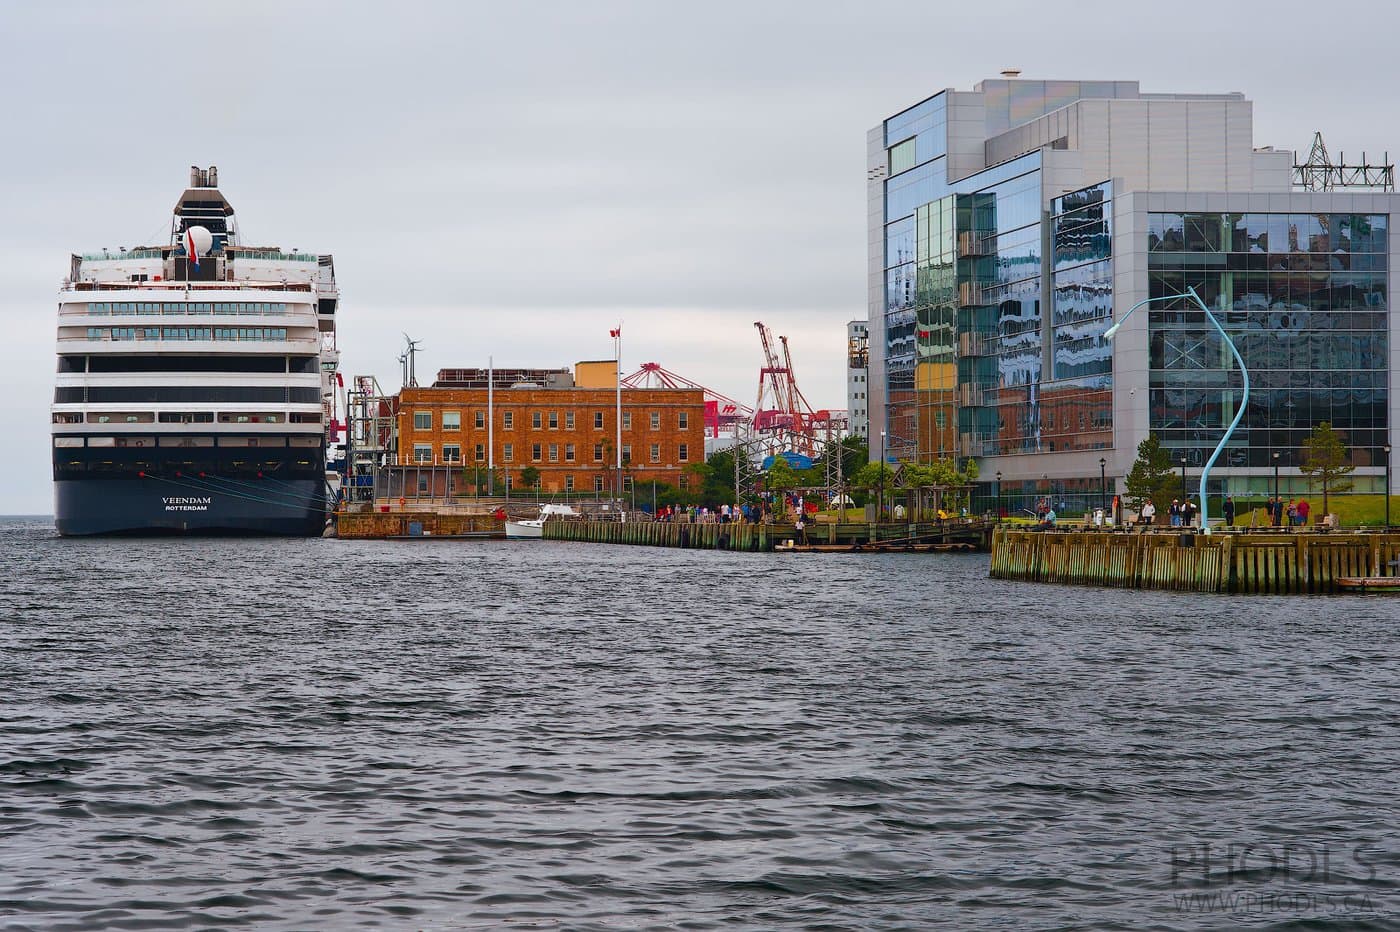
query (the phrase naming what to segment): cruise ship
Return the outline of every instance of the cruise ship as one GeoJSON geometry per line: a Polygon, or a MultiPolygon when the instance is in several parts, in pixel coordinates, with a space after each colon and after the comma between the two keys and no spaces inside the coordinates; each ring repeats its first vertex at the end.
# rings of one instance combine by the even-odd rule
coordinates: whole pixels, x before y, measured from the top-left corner
{"type": "Polygon", "coordinates": [[[58,370],[52,415],[56,527],[61,535],[169,533],[208,534],[321,535],[327,519],[327,440],[335,429],[338,355],[334,339],[338,297],[332,256],[241,243],[232,206],[219,190],[217,168],[195,168],[175,207],[167,244],[74,255],[59,297],[57,337],[58,370]]]}

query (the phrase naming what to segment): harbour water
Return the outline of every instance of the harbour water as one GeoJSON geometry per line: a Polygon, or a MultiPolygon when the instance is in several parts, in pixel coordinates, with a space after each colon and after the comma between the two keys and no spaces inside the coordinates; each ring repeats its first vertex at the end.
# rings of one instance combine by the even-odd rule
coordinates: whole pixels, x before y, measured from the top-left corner
{"type": "Polygon", "coordinates": [[[988,580],[986,555],[770,555],[540,542],[63,539],[45,520],[0,518],[0,928],[635,928],[1206,928],[1328,920],[1390,928],[1400,915],[1398,603],[1363,597],[1246,597],[1052,587],[988,580]]]}

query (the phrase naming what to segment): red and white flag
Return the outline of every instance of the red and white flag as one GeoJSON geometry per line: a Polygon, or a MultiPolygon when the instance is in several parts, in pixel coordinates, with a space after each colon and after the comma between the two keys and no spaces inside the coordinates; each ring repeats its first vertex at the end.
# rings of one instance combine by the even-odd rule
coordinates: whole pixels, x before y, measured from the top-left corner
{"type": "Polygon", "coordinates": [[[621,332],[621,324],[617,329],[610,329],[610,336],[613,338],[620,338],[621,332]]]}
{"type": "Polygon", "coordinates": [[[186,234],[186,251],[188,260],[196,270],[199,266],[199,254],[195,242],[192,229],[187,229],[186,234]]]}

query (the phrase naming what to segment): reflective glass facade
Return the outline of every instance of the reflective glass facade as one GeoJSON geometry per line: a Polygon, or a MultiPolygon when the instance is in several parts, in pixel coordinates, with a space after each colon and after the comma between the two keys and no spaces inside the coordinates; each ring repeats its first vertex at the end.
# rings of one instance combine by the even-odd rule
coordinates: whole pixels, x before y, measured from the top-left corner
{"type": "MultiPolygon", "coordinates": [[[[921,460],[994,451],[1001,443],[998,391],[1004,384],[1017,387],[1007,405],[1024,407],[1029,387],[1039,379],[1042,233],[1039,151],[956,182],[947,182],[945,99],[941,94],[885,122],[888,177],[884,184],[884,346],[889,456],[921,460]]],[[[1035,418],[1007,411],[1022,434],[1033,437],[1035,418]]]]}
{"type": "MultiPolygon", "coordinates": [[[[1220,464],[1238,467],[1271,467],[1276,450],[1284,467],[1298,465],[1301,445],[1315,424],[1327,420],[1343,434],[1357,466],[1380,465],[1387,426],[1388,328],[1387,256],[1390,218],[1386,214],[1211,213],[1151,213],[1147,238],[1152,298],[1194,288],[1218,315],[1243,356],[1252,380],[1251,403],[1220,464]]],[[[1203,464],[1236,411],[1240,376],[1226,348],[1199,311],[1179,300],[1150,306],[1150,429],[1171,449],[1183,452],[1194,467],[1203,464]]]]}

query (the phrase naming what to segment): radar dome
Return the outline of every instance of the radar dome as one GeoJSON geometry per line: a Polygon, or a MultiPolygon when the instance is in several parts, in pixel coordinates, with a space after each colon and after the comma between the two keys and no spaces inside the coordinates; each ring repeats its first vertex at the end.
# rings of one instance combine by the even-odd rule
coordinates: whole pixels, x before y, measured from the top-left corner
{"type": "Polygon", "coordinates": [[[213,237],[210,231],[202,226],[189,226],[186,231],[186,249],[192,248],[195,255],[200,256],[208,254],[213,241],[213,237]]]}

